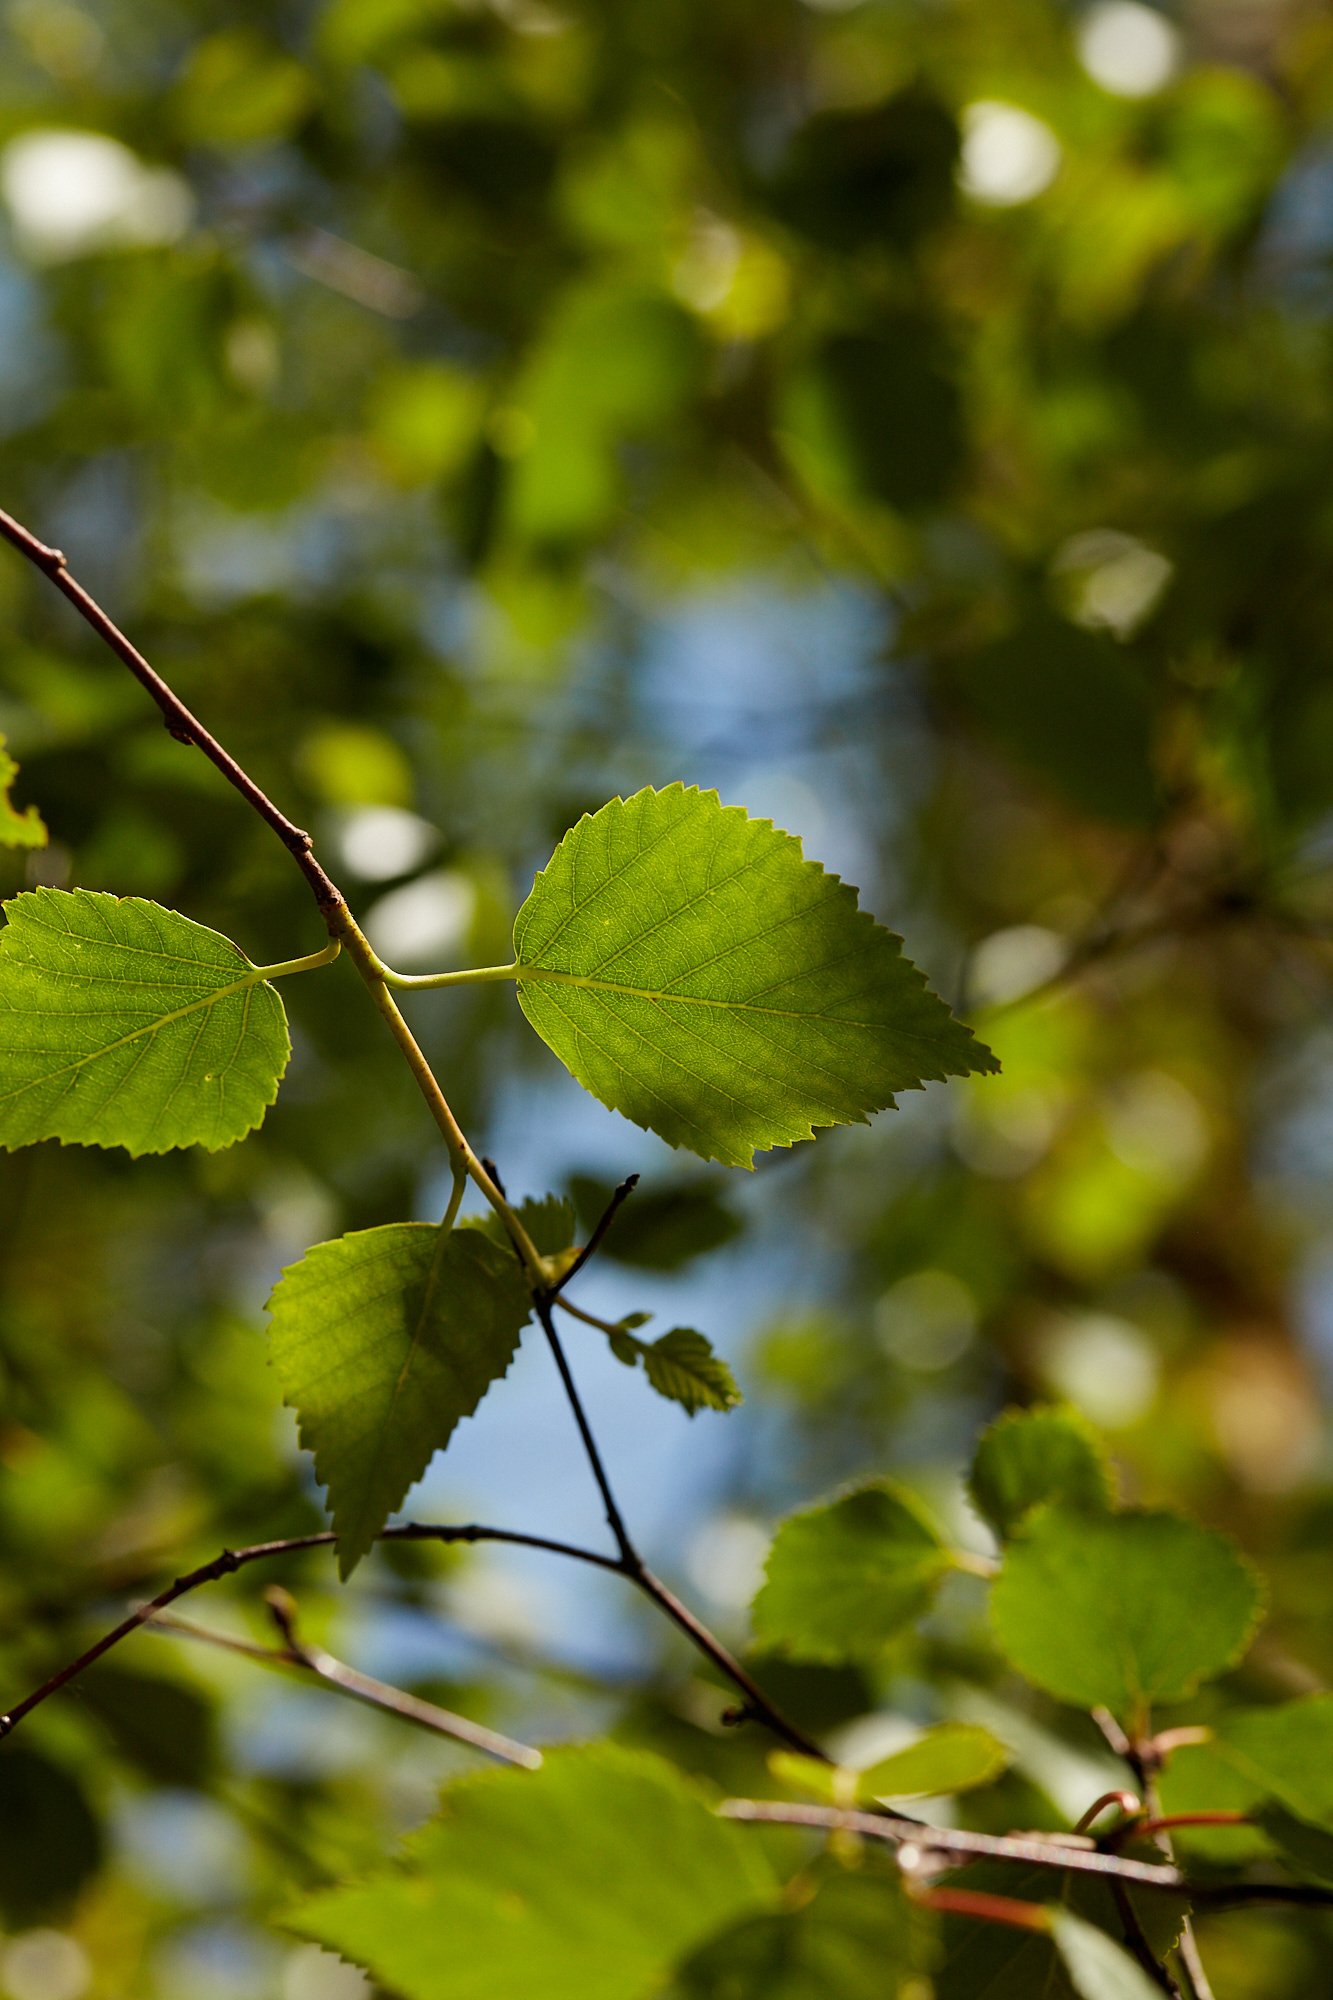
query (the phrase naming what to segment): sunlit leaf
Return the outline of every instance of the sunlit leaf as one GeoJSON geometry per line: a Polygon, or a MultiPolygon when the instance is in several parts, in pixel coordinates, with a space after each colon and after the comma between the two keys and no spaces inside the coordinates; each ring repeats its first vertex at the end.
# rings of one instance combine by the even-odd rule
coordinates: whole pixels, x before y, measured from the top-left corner
{"type": "Polygon", "coordinates": [[[642,1341],[635,1337],[634,1326],[645,1322],[649,1316],[632,1314],[617,1324],[608,1341],[616,1358],[629,1367],[641,1364],[650,1383],[659,1395],[682,1406],[690,1417],[705,1407],[722,1413],[738,1406],[744,1400],[728,1364],[714,1352],[711,1342],[694,1328],[676,1327],[652,1341],[642,1341]]]}
{"type": "Polygon", "coordinates": [[[1129,1723],[1156,1702],[1182,1700],[1203,1680],[1219,1674],[1241,1657],[1261,1612],[1262,1592],[1254,1572],[1227,1538],[1173,1513],[1140,1511],[1098,1516],[1049,1509],[1037,1513],[1009,1548],[992,1596],[992,1616],[999,1641],[1010,1661],[1038,1687],[1081,1707],[1104,1706],[1129,1723]]]}
{"type": "Polygon", "coordinates": [[[999,1777],[1012,1761],[1011,1753],[990,1731],[979,1725],[949,1722],[927,1731],[916,1741],[857,1774],[858,1796],[863,1799],[900,1799],[949,1795],[987,1785],[999,1777]]]}
{"type": "Polygon", "coordinates": [[[777,1888],[757,1841],[714,1814],[705,1798],[662,1759],[606,1743],[552,1751],[540,1772],[491,1771],[448,1788],[439,1815],[411,1839],[404,1867],[363,1884],[319,1894],[299,1906],[289,1922],[302,1934],[335,1949],[406,2000],[490,2000],[490,1996],[531,1994],[543,2000],[650,2000],[675,1961],[729,1922],[772,1903],[777,1888]]]}
{"type": "Polygon", "coordinates": [[[34,806],[21,810],[13,805],[10,794],[14,781],[18,775],[18,767],[5,748],[5,737],[0,733],[0,847],[43,848],[47,843],[48,831],[34,806]]]}
{"type": "Polygon", "coordinates": [[[259,1124],[274,1098],[290,1052],[285,1013],[276,991],[228,939],[174,912],[136,898],[42,888],[9,901],[0,946],[0,1143],[10,1149],[44,1139],[122,1147],[137,1156],[197,1144],[211,1151],[230,1145],[259,1124]]]}
{"type": "Polygon", "coordinates": [[[285,1399],[298,1412],[301,1440],[315,1455],[315,1474],[328,1490],[343,1577],[350,1573],[429,1461],[510,1364],[529,1309],[529,1293],[516,1259],[479,1229],[442,1230],[419,1222],[368,1229],[315,1247],[285,1272],[271,1298],[271,1353],[285,1399]]]}
{"type": "Polygon", "coordinates": [[[901,951],[901,941],[857,908],[856,891],[802,856],[800,841],[704,792],[677,784],[611,802],[568,833],[516,918],[514,937],[520,1003],[534,1028],[592,1094],[667,1140],[728,1164],[751,1165],[755,1150],[812,1138],[815,1127],[862,1121],[926,1079],[995,1069],[995,1059],[945,1009],[901,951]]]}
{"type": "Polygon", "coordinates": [[[1068,1509],[1104,1512],[1115,1501],[1113,1476],[1103,1446],[1089,1423],[1072,1407],[1007,1411],[981,1434],[971,1470],[968,1487],[975,1508],[1002,1539],[1008,1537],[1035,1506],[1051,1500],[1068,1509]]]}
{"type": "Polygon", "coordinates": [[[914,1497],[887,1481],[870,1484],[789,1517],[778,1529],[751,1613],[756,1640],[800,1659],[816,1662],[872,1658],[910,1622],[926,1612],[954,1559],[914,1497]]]}

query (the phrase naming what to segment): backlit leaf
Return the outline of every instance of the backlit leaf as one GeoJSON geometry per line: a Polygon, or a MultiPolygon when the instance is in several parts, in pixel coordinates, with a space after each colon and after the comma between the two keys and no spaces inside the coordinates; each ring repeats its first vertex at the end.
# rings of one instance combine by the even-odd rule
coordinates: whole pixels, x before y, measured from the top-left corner
{"type": "Polygon", "coordinates": [[[405,1222],[362,1231],[317,1246],[284,1273],[271,1298],[271,1353],[285,1399],[298,1412],[301,1440],[315,1455],[315,1474],[328,1490],[343,1577],[350,1573],[434,1454],[508,1368],[529,1310],[529,1293],[514,1255],[477,1228],[442,1233],[435,1225],[405,1222]]]}
{"type": "Polygon", "coordinates": [[[815,1127],[860,1121],[926,1079],[995,1069],[995,1059],[928,989],[895,937],[858,908],[855,890],[803,857],[799,840],[718,801],[717,795],[676,784],[611,802],[568,832],[519,913],[513,932],[520,1004],[534,1028],[592,1094],[674,1144],[729,1164],[751,1165],[755,1150],[811,1138],[815,1127]]]}
{"type": "Polygon", "coordinates": [[[1134,1959],[1102,1930],[1066,1909],[1051,1908],[1051,1926],[1056,1946],[1079,2000],[1158,2000],[1161,1989],[1134,1959]]]}
{"type": "Polygon", "coordinates": [[[0,1145],[11,1149],[44,1139],[124,1148],[137,1156],[197,1144],[211,1151],[230,1145],[258,1125],[273,1101],[290,1052],[285,1013],[279,996],[235,945],[214,931],[142,899],[42,888],[6,903],[7,925],[0,933],[0,1145]]]}
{"type": "Polygon", "coordinates": [[[1034,1507],[1049,1500],[1069,1509],[1105,1512],[1114,1502],[1114,1486],[1110,1467],[1097,1435],[1078,1411],[1069,1407],[1006,1411],[981,1435],[970,1474],[969,1491],[977,1512],[1005,1539],[1034,1507]]]}
{"type": "Polygon", "coordinates": [[[675,1962],[725,1925],[772,1902],[777,1889],[757,1841],[713,1813],[705,1797],[663,1760],[606,1743],[550,1751],[540,1772],[488,1772],[448,1787],[438,1816],[410,1840],[405,1867],[356,1886],[320,1893],[302,1904],[289,1921],[300,1933],[338,1951],[406,2000],[491,2000],[491,1996],[532,1995],[534,2000],[650,2000],[675,1962]]]}
{"type": "Polygon", "coordinates": [[[16,808],[11,801],[10,791],[19,769],[5,748],[5,736],[0,733],[0,847],[42,848],[47,844],[48,836],[47,830],[35,807],[30,806],[23,810],[16,808]]]}
{"type": "Polygon", "coordinates": [[[1252,1570],[1227,1538],[1170,1512],[1131,1511],[1103,1516],[1068,1513],[1051,1508],[1037,1513],[1010,1547],[992,1595],[992,1614],[1000,1644],[1010,1660],[1031,1682],[1066,1701],[1088,1708],[1104,1706],[1128,1723],[1154,1703],[1184,1699],[1204,1680],[1221,1673],[1243,1653],[1261,1611],[1262,1591],[1252,1570]]]}
{"type": "Polygon", "coordinates": [[[798,1658],[814,1662],[872,1658],[908,1624],[927,1610],[954,1559],[913,1496],[882,1480],[790,1516],[778,1529],[751,1612],[756,1640],[798,1658]]]}
{"type": "Polygon", "coordinates": [[[988,1730],[976,1724],[948,1722],[927,1731],[914,1742],[857,1774],[857,1795],[862,1800],[901,1799],[951,1795],[993,1782],[1012,1762],[1010,1751],[988,1730]]]}

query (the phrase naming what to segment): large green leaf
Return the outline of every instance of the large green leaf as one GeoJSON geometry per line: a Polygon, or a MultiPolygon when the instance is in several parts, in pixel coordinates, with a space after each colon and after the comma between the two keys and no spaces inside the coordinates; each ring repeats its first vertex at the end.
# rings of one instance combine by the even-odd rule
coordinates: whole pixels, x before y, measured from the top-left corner
{"type": "Polygon", "coordinates": [[[753,1603],[752,1620],[756,1640],[800,1659],[817,1662],[872,1658],[908,1623],[925,1612],[954,1559],[913,1497],[886,1481],[878,1481],[789,1517],[779,1528],[766,1564],[765,1579],[753,1603]]]}
{"type": "Polygon", "coordinates": [[[519,1000],[531,1024],[578,1079],[599,1099],[675,1144],[729,1164],[752,1165],[755,1150],[811,1138],[815,1127],[861,1121],[922,1080],[996,1069],[995,1059],[948,1011],[901,952],[901,941],[858,908],[855,890],[803,857],[799,840],[718,801],[717,794],[675,784],[609,803],[568,832],[517,916],[514,934],[519,1000]]]}
{"type": "Polygon", "coordinates": [[[1007,1538],[1035,1506],[1055,1500],[1067,1508],[1104,1513],[1114,1501],[1114,1482],[1105,1451],[1088,1421],[1074,1408],[1040,1407],[1025,1411],[1007,1410],[981,1434],[969,1478],[969,1491],[976,1510],[1002,1539],[1007,1538]]]}
{"type": "Polygon", "coordinates": [[[1205,1679],[1223,1672],[1244,1651],[1260,1612],[1263,1596],[1256,1577],[1229,1539],[1170,1512],[1134,1511],[1100,1516],[1040,1510],[1010,1547],[992,1595],[992,1611],[999,1642],[1012,1663],[1038,1687],[1081,1707],[1104,1706],[1127,1722],[1156,1702],[1184,1699],[1205,1679]]]}
{"type": "MultiPolygon", "coordinates": [[[[1300,1821],[1333,1833],[1333,1694],[1316,1694],[1287,1702],[1228,1711],[1215,1719],[1211,1741],[1175,1750],[1160,1777],[1164,1810],[1175,1813],[1227,1807],[1250,1813],[1268,1801],[1300,1821]]],[[[1191,1848],[1220,1860],[1245,1860],[1268,1850],[1265,1841],[1250,1827],[1184,1829],[1181,1837],[1191,1848]]]]}
{"type": "Polygon", "coordinates": [[[878,1871],[838,1872],[823,1881],[813,1899],[777,1913],[750,1916],[709,1941],[681,1970],[670,1992],[671,2000],[779,2000],[893,2000],[901,1993],[919,1995],[922,1991],[916,1933],[922,1928],[899,1888],[878,1871]]]}
{"type": "Polygon", "coordinates": [[[289,1919],[300,1933],[337,1950],[407,2000],[644,2000],[658,1992],[673,1963],[722,1927],[773,1902],[777,1888],[756,1840],[713,1814],[706,1800],[663,1759],[601,1743],[550,1752],[540,1773],[486,1772],[447,1789],[439,1816],[411,1840],[404,1867],[360,1885],[315,1895],[289,1919]]]}
{"type": "Polygon", "coordinates": [[[302,1442],[314,1452],[316,1475],[328,1490],[343,1577],[348,1576],[431,1458],[509,1365],[529,1310],[529,1294],[515,1257],[478,1228],[442,1232],[430,1224],[406,1223],[373,1228],[316,1246],[284,1273],[270,1300],[272,1356],[286,1401],[297,1410],[302,1442]]]}
{"type": "Polygon", "coordinates": [[[213,931],[142,899],[42,888],[6,903],[7,924],[0,934],[0,1145],[11,1149],[44,1139],[127,1148],[135,1156],[194,1144],[212,1151],[230,1145],[259,1124],[274,1098],[290,1052],[284,1008],[275,990],[234,944],[213,931]]]}
{"type": "Polygon", "coordinates": [[[10,790],[19,768],[5,748],[5,736],[0,733],[0,847],[42,848],[47,844],[48,836],[47,830],[35,807],[19,810],[12,804],[10,790]]]}

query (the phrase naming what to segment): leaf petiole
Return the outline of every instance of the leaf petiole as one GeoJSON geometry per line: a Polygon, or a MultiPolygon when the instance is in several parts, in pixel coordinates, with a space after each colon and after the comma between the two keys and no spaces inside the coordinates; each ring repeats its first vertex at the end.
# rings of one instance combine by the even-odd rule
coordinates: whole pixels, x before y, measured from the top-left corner
{"type": "Polygon", "coordinates": [[[332,963],[339,955],[341,950],[341,939],[334,937],[318,952],[265,966],[254,967],[255,980],[267,981],[292,974],[316,969],[332,963]]]}

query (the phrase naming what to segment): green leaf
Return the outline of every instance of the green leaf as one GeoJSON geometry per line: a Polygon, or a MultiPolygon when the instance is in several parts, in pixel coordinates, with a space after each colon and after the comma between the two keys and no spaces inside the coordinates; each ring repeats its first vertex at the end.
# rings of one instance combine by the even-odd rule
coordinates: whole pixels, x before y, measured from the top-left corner
{"type": "Polygon", "coordinates": [[[1042,1407],[1005,1412],[981,1434],[969,1479],[969,1491],[976,1510],[1002,1540],[1008,1538],[1035,1506],[1052,1501],[1069,1510],[1105,1512],[1115,1503],[1114,1481],[1108,1458],[1094,1430],[1076,1409],[1042,1407]]]}
{"type": "Polygon", "coordinates": [[[1270,1802],[1257,1809],[1254,1816],[1257,1823],[1291,1871],[1302,1879],[1333,1886],[1333,1834],[1323,1827],[1313,1825],[1286,1810],[1283,1806],[1270,1802]]]}
{"type": "Polygon", "coordinates": [[[634,1314],[617,1323],[615,1331],[608,1336],[612,1353],[620,1362],[631,1367],[641,1362],[650,1384],[659,1395],[682,1406],[691,1418],[703,1407],[724,1413],[738,1406],[744,1400],[728,1364],[714,1352],[710,1340],[692,1328],[677,1327],[647,1343],[634,1337],[632,1327],[644,1323],[650,1315],[634,1314]]]}
{"type": "MultiPolygon", "coordinates": [[[[572,1201],[552,1195],[537,1198],[529,1198],[517,1205],[515,1212],[541,1256],[558,1256],[573,1245],[575,1238],[575,1213],[572,1201]]],[[[510,1239],[502,1221],[493,1210],[488,1209],[483,1215],[466,1219],[465,1226],[480,1228],[499,1245],[508,1249],[510,1239]]]]}
{"type": "Polygon", "coordinates": [[[46,827],[34,806],[21,811],[14,807],[10,798],[10,789],[18,773],[18,766],[6,750],[4,734],[0,734],[0,847],[42,848],[46,846],[49,837],[46,827]]]}
{"type": "Polygon", "coordinates": [[[1011,1753],[990,1731],[979,1725],[949,1722],[926,1731],[918,1740],[857,1774],[857,1796],[862,1801],[917,1798],[951,1795],[989,1784],[1003,1773],[1012,1761],[1011,1753]]]}
{"type": "Polygon", "coordinates": [[[755,1640],[805,1661],[820,1662],[874,1658],[908,1623],[929,1609],[940,1583],[954,1562],[935,1528],[913,1497],[887,1481],[874,1482],[789,1517],[779,1528],[767,1561],[764,1581],[751,1607],[755,1640]]]}
{"type": "Polygon", "coordinates": [[[102,1861],[102,1832],[81,1784],[61,1765],[23,1743],[6,1744],[0,1759],[0,1919],[17,1930],[62,1912],[75,1898],[102,1861]]]}
{"type": "Polygon", "coordinates": [[[1051,1908],[1051,1926],[1055,1944],[1079,2000],[1159,2000],[1161,1989],[1132,1957],[1101,1930],[1067,1909],[1051,1908]]]}
{"type": "Polygon", "coordinates": [[[677,784],[610,803],[569,831],[517,916],[514,934],[519,1000],[530,1023],[584,1086],[606,1104],[704,1158],[750,1166],[755,1150],[812,1138],[814,1127],[861,1121],[922,1080],[996,1069],[995,1059],[927,988],[895,937],[858,908],[855,891],[802,856],[800,841],[704,792],[677,784]]]}
{"type": "Polygon", "coordinates": [[[1035,1685],[1080,1707],[1104,1706],[1130,1724],[1153,1703],[1181,1700],[1240,1658],[1260,1614],[1263,1594],[1254,1573],[1228,1538],[1168,1512],[1129,1511],[1105,1516],[1065,1513],[1052,1508],[1037,1513],[1010,1547],[992,1595],[992,1614],[999,1642],[1011,1662],[1035,1685]]]}
{"type": "Polygon", "coordinates": [[[824,1880],[813,1900],[793,1910],[749,1917],[714,1938],[682,1968],[670,1993],[681,2000],[893,2000],[901,1992],[920,1994],[923,1990],[916,1958],[913,1916],[898,1886],[877,1872],[868,1876],[839,1872],[824,1880]]]}
{"type": "MultiPolygon", "coordinates": [[[[1104,1972],[1112,1979],[1122,1970],[1116,1958],[1123,1932],[1123,1919],[1106,1883],[1084,1876],[1067,1878],[1060,1903],[1051,1902],[1057,1881],[1048,1870],[987,1862],[950,1873],[949,1886],[976,1889],[1018,1900],[1045,1904],[1051,1928],[1047,1936],[968,1918],[947,1918],[942,1927],[945,1956],[933,1982],[936,2000],[1085,2000],[1088,1993],[1117,1996],[1116,1987],[1088,1985],[1104,1972]],[[1088,1943],[1082,1933],[1092,1931],[1103,1944],[1088,1943]]],[[[1161,1959],[1176,1945],[1187,1906],[1180,1897],[1141,1890],[1131,1896],[1132,1906],[1154,1955],[1161,1959]]],[[[1124,1850],[1136,1859],[1161,1860],[1160,1852],[1139,1844],[1124,1850]]],[[[1125,2000],[1139,2000],[1132,1987],[1125,2000]]]]}
{"type": "Polygon", "coordinates": [[[42,888],[9,901],[0,944],[0,1146],[12,1149],[43,1139],[122,1147],[137,1156],[197,1144],[211,1151],[230,1145],[258,1125],[274,1099],[290,1053],[284,1008],[275,990],[234,944],[213,931],[142,899],[42,888]]]}
{"type": "Polygon", "coordinates": [[[270,1300],[272,1356],[286,1402],[298,1411],[301,1442],[315,1454],[315,1474],[328,1490],[343,1578],[348,1576],[434,1454],[509,1366],[529,1311],[529,1293],[515,1258],[476,1228],[443,1233],[434,1224],[406,1223],[373,1228],[316,1246],[284,1273],[270,1300]]]}
{"type": "Polygon", "coordinates": [[[1267,1707],[1234,1711],[1221,1717],[1215,1726],[1214,1749],[1252,1790],[1252,1796],[1275,1799],[1303,1820],[1333,1831],[1333,1694],[1320,1694],[1267,1707]]]}
{"type": "Polygon", "coordinates": [[[725,1925],[774,1901],[777,1887],[756,1840],[714,1814],[704,1796],[662,1759],[605,1742],[549,1752],[541,1772],[489,1771],[448,1788],[439,1815],[409,1842],[405,1868],[311,1898],[288,1920],[301,1934],[340,1952],[406,2000],[490,2000],[491,1996],[532,1995],[534,2000],[645,2000],[659,1990],[673,1963],[725,1925]]]}

